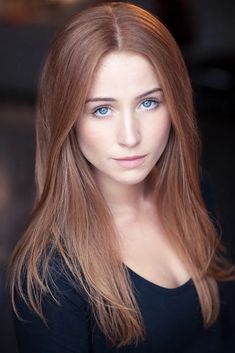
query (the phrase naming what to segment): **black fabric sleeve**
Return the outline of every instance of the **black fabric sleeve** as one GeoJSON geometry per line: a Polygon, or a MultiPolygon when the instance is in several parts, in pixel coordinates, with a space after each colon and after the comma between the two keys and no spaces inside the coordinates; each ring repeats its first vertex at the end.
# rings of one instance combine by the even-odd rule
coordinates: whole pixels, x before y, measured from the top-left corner
{"type": "Polygon", "coordinates": [[[22,302],[22,300],[17,299],[17,307],[24,321],[18,319],[14,313],[13,318],[16,337],[18,345],[19,353],[90,353],[89,334],[89,312],[87,302],[83,296],[74,288],[66,278],[59,278],[56,282],[57,288],[56,292],[60,305],[58,305],[50,296],[44,296],[43,301],[43,311],[46,317],[48,328],[39,317],[22,302]]]}
{"type": "Polygon", "coordinates": [[[234,303],[235,293],[235,281],[230,281],[221,283],[220,284],[220,290],[221,306],[220,317],[222,325],[222,331],[223,349],[223,353],[228,353],[235,352],[235,307],[234,303]]]}

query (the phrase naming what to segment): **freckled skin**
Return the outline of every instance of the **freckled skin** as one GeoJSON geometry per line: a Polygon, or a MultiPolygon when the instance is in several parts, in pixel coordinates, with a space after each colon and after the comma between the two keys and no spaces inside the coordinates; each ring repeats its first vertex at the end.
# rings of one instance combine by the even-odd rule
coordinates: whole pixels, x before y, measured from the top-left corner
{"type": "Polygon", "coordinates": [[[93,167],[94,174],[98,183],[102,183],[111,188],[121,184],[130,185],[142,183],[159,159],[166,146],[168,140],[171,122],[168,110],[164,100],[164,96],[158,79],[150,63],[141,55],[129,53],[111,53],[104,57],[95,75],[87,99],[101,98],[103,100],[87,102],[82,116],[78,122],[78,134],[81,151],[93,167]],[[147,155],[143,163],[135,168],[126,168],[120,165],[115,159],[135,155],[147,155]],[[159,89],[143,97],[136,98],[154,89],[159,89]],[[103,98],[112,98],[112,101],[104,99],[103,98]]]}

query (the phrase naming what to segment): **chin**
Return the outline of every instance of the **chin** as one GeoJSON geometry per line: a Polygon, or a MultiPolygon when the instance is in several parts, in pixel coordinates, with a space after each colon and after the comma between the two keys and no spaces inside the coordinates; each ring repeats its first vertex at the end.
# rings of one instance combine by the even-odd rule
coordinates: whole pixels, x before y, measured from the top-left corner
{"type": "Polygon", "coordinates": [[[129,175],[125,177],[123,177],[118,180],[116,180],[120,183],[127,185],[136,185],[143,182],[146,179],[150,172],[146,173],[137,175],[129,175]]]}

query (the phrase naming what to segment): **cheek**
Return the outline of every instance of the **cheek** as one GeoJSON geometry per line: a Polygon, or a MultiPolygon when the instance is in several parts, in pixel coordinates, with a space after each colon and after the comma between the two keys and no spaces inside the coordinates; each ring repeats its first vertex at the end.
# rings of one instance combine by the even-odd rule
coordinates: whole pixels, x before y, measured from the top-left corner
{"type": "Polygon", "coordinates": [[[80,124],[78,127],[78,132],[79,144],[82,152],[85,156],[86,158],[87,154],[98,153],[105,148],[105,144],[107,140],[107,136],[104,135],[106,135],[104,129],[100,129],[100,128],[96,126],[92,126],[88,124],[80,124]]]}
{"type": "Polygon", "coordinates": [[[169,116],[170,115],[165,115],[158,119],[157,124],[155,120],[155,122],[153,126],[155,127],[150,130],[151,140],[158,146],[163,144],[165,145],[167,143],[171,127],[171,120],[169,116]]]}

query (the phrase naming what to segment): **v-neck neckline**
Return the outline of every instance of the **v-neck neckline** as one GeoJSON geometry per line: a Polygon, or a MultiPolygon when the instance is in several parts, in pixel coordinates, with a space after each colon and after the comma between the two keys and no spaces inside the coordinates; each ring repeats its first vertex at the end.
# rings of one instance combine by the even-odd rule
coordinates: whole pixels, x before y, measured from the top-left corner
{"type": "Polygon", "coordinates": [[[164,287],[153,282],[145,278],[137,273],[129,267],[126,265],[124,265],[130,274],[142,282],[164,294],[176,295],[189,288],[192,287],[193,283],[192,277],[191,279],[190,277],[187,281],[180,285],[172,288],[164,287]]]}

